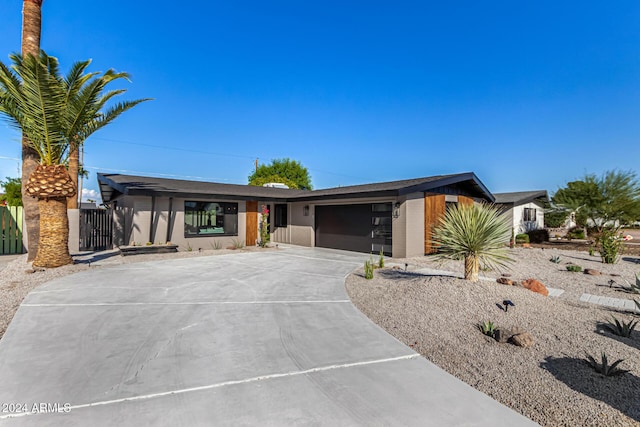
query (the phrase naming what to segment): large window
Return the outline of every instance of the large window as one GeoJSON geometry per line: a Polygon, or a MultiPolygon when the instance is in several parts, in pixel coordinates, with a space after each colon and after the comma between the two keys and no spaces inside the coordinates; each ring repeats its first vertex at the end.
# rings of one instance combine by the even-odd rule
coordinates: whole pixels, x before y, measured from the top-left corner
{"type": "Polygon", "coordinates": [[[185,211],[184,215],[185,225],[185,237],[206,236],[238,236],[238,203],[217,202],[185,201],[185,211]]]}
{"type": "Polygon", "coordinates": [[[536,222],[537,218],[536,217],[536,209],[534,208],[524,208],[523,217],[523,221],[528,222],[536,222]]]}
{"type": "Polygon", "coordinates": [[[274,223],[275,227],[287,227],[287,205],[285,204],[276,204],[275,206],[274,219],[274,223]]]}

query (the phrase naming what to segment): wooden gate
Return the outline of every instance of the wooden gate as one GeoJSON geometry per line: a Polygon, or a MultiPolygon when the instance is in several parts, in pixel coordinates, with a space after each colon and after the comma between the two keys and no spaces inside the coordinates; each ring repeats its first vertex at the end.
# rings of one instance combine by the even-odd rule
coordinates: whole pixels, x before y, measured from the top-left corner
{"type": "Polygon", "coordinates": [[[96,251],[112,249],[112,231],[113,217],[111,209],[81,209],[79,214],[80,218],[80,251],[96,251]]]}
{"type": "Polygon", "coordinates": [[[0,206],[0,215],[2,222],[2,236],[0,252],[2,254],[19,254],[23,253],[23,235],[22,231],[23,225],[23,207],[19,206],[0,206]]]}

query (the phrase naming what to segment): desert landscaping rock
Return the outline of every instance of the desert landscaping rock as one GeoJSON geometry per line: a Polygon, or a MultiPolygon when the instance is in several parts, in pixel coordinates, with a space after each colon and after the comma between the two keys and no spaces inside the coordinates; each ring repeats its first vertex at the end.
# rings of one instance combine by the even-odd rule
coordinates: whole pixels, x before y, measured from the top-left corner
{"type": "Polygon", "coordinates": [[[583,293],[615,298],[629,298],[629,294],[617,287],[609,288],[602,276],[567,274],[565,267],[549,261],[550,256],[559,256],[564,260],[574,260],[586,267],[597,269],[604,274],[621,274],[620,282],[635,280],[637,256],[624,256],[618,264],[606,265],[585,253],[551,249],[528,249],[514,248],[508,253],[517,261],[507,269],[480,273],[493,279],[472,283],[454,277],[418,275],[412,272],[428,269],[450,271],[461,277],[464,272],[463,262],[437,262],[429,257],[391,260],[400,264],[409,263],[409,271],[388,275],[385,270],[376,271],[376,277],[369,282],[353,274],[347,280],[347,290],[353,302],[369,317],[403,342],[418,343],[414,349],[439,366],[471,385],[544,426],[640,426],[640,404],[636,397],[640,391],[640,333],[634,332],[631,339],[622,340],[602,332],[598,327],[614,315],[622,321],[636,320],[637,316],[617,309],[579,301],[583,293]],[[536,340],[533,346],[525,349],[512,345],[500,344],[479,332],[476,325],[482,321],[493,321],[501,329],[523,328],[536,340]],[[620,368],[631,370],[626,374],[610,379],[594,372],[584,360],[586,351],[595,356],[605,352],[611,360],[625,359],[620,368]],[[547,298],[517,286],[501,286],[494,281],[506,271],[516,281],[533,278],[553,288],[565,291],[555,298],[547,298]],[[495,306],[506,298],[512,300],[518,306],[506,313],[495,306]]]}
{"type": "Polygon", "coordinates": [[[509,279],[505,277],[501,277],[496,280],[497,283],[506,285],[511,286],[515,285],[514,284],[513,280],[509,279]]]}
{"type": "Polygon", "coordinates": [[[584,270],[584,274],[595,276],[599,276],[601,275],[600,271],[599,271],[595,269],[588,268],[584,270]]]}
{"type": "Polygon", "coordinates": [[[527,348],[532,346],[534,342],[534,340],[532,336],[527,332],[523,332],[514,335],[510,338],[510,342],[515,345],[521,347],[527,348]]]}
{"type": "Polygon", "coordinates": [[[535,279],[527,279],[521,283],[521,286],[533,292],[539,293],[540,294],[544,296],[548,296],[549,292],[545,285],[535,279]]]}

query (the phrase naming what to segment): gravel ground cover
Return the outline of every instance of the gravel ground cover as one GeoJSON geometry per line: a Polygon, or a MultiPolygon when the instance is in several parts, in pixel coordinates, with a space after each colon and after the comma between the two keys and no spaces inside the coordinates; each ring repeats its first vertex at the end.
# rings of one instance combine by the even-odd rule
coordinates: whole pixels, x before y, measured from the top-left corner
{"type": "Polygon", "coordinates": [[[635,273],[640,271],[639,258],[628,256],[613,265],[605,265],[586,253],[560,250],[515,248],[509,252],[517,262],[503,271],[482,271],[481,275],[496,278],[505,273],[518,282],[532,277],[551,287],[566,290],[560,297],[545,297],[520,287],[503,285],[488,280],[472,283],[458,278],[423,274],[418,270],[426,268],[452,271],[462,276],[464,264],[460,261],[434,262],[431,257],[390,260],[387,264],[397,267],[376,270],[374,280],[365,280],[361,270],[349,276],[345,285],[351,300],[363,313],[395,337],[459,379],[544,426],[640,426],[640,333],[635,330],[630,338],[622,338],[608,331],[604,325],[614,316],[623,321],[638,320],[638,315],[578,301],[582,293],[609,295],[616,298],[640,299],[640,295],[629,294],[616,285],[609,287],[608,281],[613,279],[618,283],[635,280],[635,273]],[[477,323],[492,321],[502,328],[520,327],[531,334],[536,342],[529,349],[500,343],[478,331],[477,323]],[[621,368],[631,371],[619,376],[605,377],[595,372],[585,361],[586,353],[598,358],[603,351],[611,361],[624,358],[621,368]],[[598,276],[570,272],[565,269],[568,262],[601,271],[598,276]],[[500,305],[506,298],[515,303],[506,313],[500,305]],[[560,257],[561,263],[555,264],[548,260],[554,255],[560,257]]]}

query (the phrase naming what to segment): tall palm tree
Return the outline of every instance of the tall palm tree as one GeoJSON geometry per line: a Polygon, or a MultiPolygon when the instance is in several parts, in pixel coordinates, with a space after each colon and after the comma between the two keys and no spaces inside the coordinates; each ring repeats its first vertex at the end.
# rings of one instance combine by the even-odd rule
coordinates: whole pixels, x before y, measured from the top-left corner
{"type": "MultiPolygon", "coordinates": [[[[26,135],[22,134],[22,184],[24,212],[26,227],[26,233],[28,244],[28,260],[32,262],[36,255],[39,237],[39,214],[37,200],[26,196],[26,182],[38,163],[38,156],[27,140],[26,135]]],[[[42,7],[43,0],[23,0],[23,7],[22,36],[22,56],[32,55],[37,56],[40,50],[42,7]]]]}
{"type": "MultiPolygon", "coordinates": [[[[68,165],[69,174],[77,189],[78,187],[79,163],[79,150],[89,135],[110,123],[123,112],[148,99],[143,99],[132,101],[125,101],[105,109],[106,104],[114,97],[127,91],[123,89],[104,92],[107,85],[115,80],[122,79],[129,80],[129,74],[112,70],[107,71],[101,76],[96,72],[84,74],[91,61],[77,62],[62,82],[67,95],[65,101],[66,109],[70,115],[69,120],[69,126],[66,130],[66,135],[70,143],[68,165]]],[[[69,197],[67,201],[67,207],[71,209],[77,209],[77,197],[69,197]]]]}
{"type": "Polygon", "coordinates": [[[29,177],[25,187],[26,195],[37,198],[40,212],[40,240],[33,266],[56,267],[73,262],[68,249],[68,239],[67,198],[75,196],[77,189],[64,164],[71,150],[76,149],[94,132],[110,123],[123,112],[146,100],[126,101],[105,109],[106,102],[126,90],[114,90],[103,93],[106,86],[115,79],[128,78],[127,73],[117,73],[112,70],[102,73],[85,73],[90,61],[75,63],[65,78],[60,75],[57,59],[41,52],[40,57],[12,55],[13,64],[10,68],[0,62],[0,110],[13,126],[21,130],[38,156],[40,163],[29,177]]]}
{"type": "Polygon", "coordinates": [[[507,254],[507,245],[511,230],[509,223],[506,217],[502,215],[496,207],[485,205],[475,204],[471,205],[456,205],[449,208],[433,232],[433,242],[438,250],[436,257],[459,260],[464,258],[465,270],[465,279],[474,282],[478,281],[480,263],[490,267],[505,266],[507,262],[512,261],[507,254]]]}

